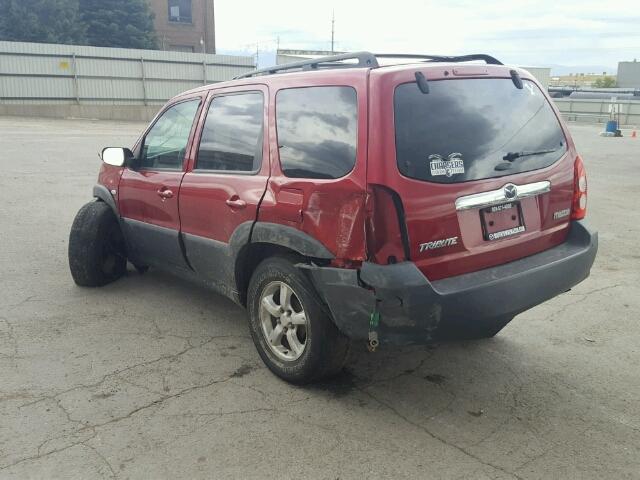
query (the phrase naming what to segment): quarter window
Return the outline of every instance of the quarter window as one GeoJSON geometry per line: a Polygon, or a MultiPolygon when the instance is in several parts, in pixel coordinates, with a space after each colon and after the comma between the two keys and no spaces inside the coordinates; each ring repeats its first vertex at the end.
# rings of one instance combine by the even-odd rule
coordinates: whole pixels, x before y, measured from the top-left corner
{"type": "Polygon", "coordinates": [[[259,170],[262,160],[264,104],[262,92],[249,92],[218,97],[214,98],[210,105],[203,130],[197,159],[196,168],[203,170],[251,172],[259,170]]]}
{"type": "Polygon", "coordinates": [[[184,157],[195,115],[198,110],[200,99],[177,104],[167,109],[155,123],[145,137],[140,160],[140,167],[147,169],[182,169],[184,157]]]}
{"type": "Polygon", "coordinates": [[[287,177],[302,178],[333,179],[342,177],[351,171],[355,165],[357,133],[357,99],[356,92],[352,87],[336,86],[296,88],[282,90],[277,94],[276,109],[278,140],[281,168],[287,177]]]}

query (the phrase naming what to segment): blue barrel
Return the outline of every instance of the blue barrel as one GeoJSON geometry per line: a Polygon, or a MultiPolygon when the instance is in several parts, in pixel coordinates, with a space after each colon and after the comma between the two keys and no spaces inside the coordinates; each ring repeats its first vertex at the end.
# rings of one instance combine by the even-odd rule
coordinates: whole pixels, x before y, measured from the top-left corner
{"type": "Polygon", "coordinates": [[[609,120],[611,121],[607,121],[606,126],[606,132],[616,133],[618,126],[617,121],[613,120],[609,120]]]}

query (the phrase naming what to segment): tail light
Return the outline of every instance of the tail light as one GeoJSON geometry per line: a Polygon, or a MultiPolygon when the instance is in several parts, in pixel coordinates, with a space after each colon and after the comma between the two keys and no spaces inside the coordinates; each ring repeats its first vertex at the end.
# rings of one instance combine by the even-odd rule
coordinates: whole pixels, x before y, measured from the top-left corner
{"type": "Polygon", "coordinates": [[[409,248],[403,209],[401,200],[396,192],[385,187],[377,185],[370,185],[367,203],[367,220],[366,224],[367,254],[370,261],[380,264],[391,264],[409,259],[409,248]]]}
{"type": "Polygon", "coordinates": [[[577,155],[574,166],[574,188],[571,219],[578,220],[582,219],[586,216],[587,200],[587,183],[586,172],[583,161],[580,156],[577,155]]]}

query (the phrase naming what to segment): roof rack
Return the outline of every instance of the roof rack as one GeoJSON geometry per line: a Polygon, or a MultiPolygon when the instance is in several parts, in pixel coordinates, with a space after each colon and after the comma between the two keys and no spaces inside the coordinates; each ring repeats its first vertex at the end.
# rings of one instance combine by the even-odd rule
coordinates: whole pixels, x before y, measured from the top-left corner
{"type": "Polygon", "coordinates": [[[482,54],[474,54],[458,56],[447,56],[412,54],[375,54],[365,51],[357,52],[323,57],[278,65],[271,67],[259,69],[236,76],[234,79],[246,78],[273,74],[290,71],[310,71],[322,69],[353,68],[380,68],[377,58],[417,59],[423,62],[453,62],[484,61],[488,64],[499,65],[504,65],[500,61],[490,55],[482,54]],[[357,62],[347,63],[340,63],[348,60],[357,60],[357,62]]]}
{"type": "Polygon", "coordinates": [[[375,57],[380,58],[416,59],[419,59],[428,62],[450,62],[455,63],[473,61],[484,61],[488,64],[497,65],[502,65],[504,64],[494,57],[486,54],[473,54],[458,56],[423,55],[421,54],[375,54],[375,57]]]}
{"type": "Polygon", "coordinates": [[[367,52],[355,52],[353,53],[347,53],[338,55],[328,56],[296,62],[288,63],[271,67],[256,70],[234,77],[236,79],[279,73],[289,70],[299,70],[303,71],[316,70],[320,68],[355,68],[359,67],[363,68],[375,68],[380,67],[374,54],[367,52]],[[338,63],[346,60],[357,60],[357,63],[338,63]]]}

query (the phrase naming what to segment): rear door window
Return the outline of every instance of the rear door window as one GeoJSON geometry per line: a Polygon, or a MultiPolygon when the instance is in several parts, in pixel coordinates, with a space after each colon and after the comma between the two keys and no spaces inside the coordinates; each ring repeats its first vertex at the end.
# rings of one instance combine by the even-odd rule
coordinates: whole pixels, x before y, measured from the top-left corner
{"type": "Polygon", "coordinates": [[[422,94],[416,83],[401,84],[396,88],[394,96],[394,111],[397,161],[400,172],[408,177],[439,183],[455,183],[502,176],[539,169],[552,165],[566,153],[566,141],[558,120],[545,97],[534,83],[524,80],[524,89],[517,89],[510,79],[460,79],[429,82],[430,93],[422,94]]]}
{"type": "Polygon", "coordinates": [[[343,177],[354,168],[356,157],[357,125],[357,96],[354,88],[343,86],[321,86],[317,87],[294,88],[281,90],[276,96],[277,133],[281,167],[286,177],[301,178],[332,179],[343,177]]]}
{"type": "Polygon", "coordinates": [[[205,170],[239,172],[254,172],[258,170],[262,161],[262,150],[264,106],[263,94],[259,92],[248,92],[215,97],[211,102],[204,125],[200,142],[196,165],[196,170],[205,170]]]}

